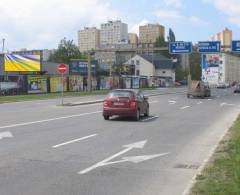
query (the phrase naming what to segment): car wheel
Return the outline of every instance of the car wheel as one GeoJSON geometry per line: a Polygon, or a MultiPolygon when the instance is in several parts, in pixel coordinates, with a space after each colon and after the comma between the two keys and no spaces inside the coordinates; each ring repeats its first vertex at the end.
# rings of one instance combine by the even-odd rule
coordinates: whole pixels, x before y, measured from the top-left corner
{"type": "Polygon", "coordinates": [[[105,121],[106,120],[109,120],[109,116],[104,116],[105,121]]]}
{"type": "Polygon", "coordinates": [[[187,94],[187,98],[190,98],[190,96],[191,95],[187,94]]]}
{"type": "Polygon", "coordinates": [[[145,113],[144,114],[145,117],[148,117],[149,115],[149,106],[148,106],[145,113]]]}
{"type": "Polygon", "coordinates": [[[138,109],[136,113],[135,120],[138,121],[140,120],[140,110],[138,109]]]}

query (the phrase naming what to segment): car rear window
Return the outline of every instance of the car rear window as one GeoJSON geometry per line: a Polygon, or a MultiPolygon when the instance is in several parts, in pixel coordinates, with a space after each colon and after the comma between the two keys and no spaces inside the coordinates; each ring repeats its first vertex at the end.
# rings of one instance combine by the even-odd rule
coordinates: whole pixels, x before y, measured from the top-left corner
{"type": "Polygon", "coordinates": [[[116,97],[119,98],[131,98],[132,96],[132,92],[126,91],[112,91],[114,92],[110,92],[109,97],[112,98],[116,97]]]}

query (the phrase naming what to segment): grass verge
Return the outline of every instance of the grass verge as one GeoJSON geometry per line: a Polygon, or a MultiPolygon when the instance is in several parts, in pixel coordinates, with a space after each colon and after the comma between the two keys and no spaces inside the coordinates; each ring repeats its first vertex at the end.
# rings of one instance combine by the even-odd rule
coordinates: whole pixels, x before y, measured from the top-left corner
{"type": "MultiPolygon", "coordinates": [[[[17,102],[24,101],[39,100],[48,99],[52,99],[61,97],[61,93],[49,93],[47,94],[36,94],[24,95],[6,96],[0,96],[0,103],[17,102]]],[[[88,92],[64,92],[64,96],[67,97],[87,96],[92,95],[102,95],[107,94],[109,90],[102,90],[98,91],[94,91],[90,93],[88,92]]]]}
{"type": "Polygon", "coordinates": [[[215,153],[208,164],[204,169],[201,175],[196,176],[197,181],[195,185],[192,190],[191,195],[240,195],[240,115],[237,120],[234,124],[230,129],[228,133],[225,137],[223,141],[221,141],[215,153]]]}

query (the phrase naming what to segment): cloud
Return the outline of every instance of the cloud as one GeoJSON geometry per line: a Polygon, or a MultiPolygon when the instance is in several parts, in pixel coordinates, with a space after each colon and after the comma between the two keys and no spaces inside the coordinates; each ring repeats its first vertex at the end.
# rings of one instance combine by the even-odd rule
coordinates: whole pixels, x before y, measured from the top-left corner
{"type": "Polygon", "coordinates": [[[205,3],[207,3],[211,4],[222,13],[226,15],[227,15],[228,19],[229,22],[233,24],[238,25],[240,28],[240,5],[239,0],[201,0],[205,3]]]}
{"type": "Polygon", "coordinates": [[[72,38],[77,38],[77,31],[85,25],[99,26],[100,23],[105,22],[109,19],[113,19],[120,18],[120,12],[114,11],[109,2],[111,0],[50,0],[33,0],[35,1],[27,0],[0,0],[0,23],[1,29],[0,38],[6,38],[6,42],[9,49],[14,49],[27,48],[31,49],[38,48],[51,48],[56,47],[62,37],[72,38]]]}
{"type": "Polygon", "coordinates": [[[190,23],[194,24],[195,25],[205,25],[209,24],[209,23],[196,16],[191,16],[189,19],[190,23]]]}
{"type": "Polygon", "coordinates": [[[183,7],[182,0],[163,0],[164,3],[168,6],[182,7],[183,7]]]}
{"type": "Polygon", "coordinates": [[[169,20],[180,19],[184,17],[178,12],[179,11],[174,10],[158,10],[153,13],[155,16],[164,20],[169,20]]]}

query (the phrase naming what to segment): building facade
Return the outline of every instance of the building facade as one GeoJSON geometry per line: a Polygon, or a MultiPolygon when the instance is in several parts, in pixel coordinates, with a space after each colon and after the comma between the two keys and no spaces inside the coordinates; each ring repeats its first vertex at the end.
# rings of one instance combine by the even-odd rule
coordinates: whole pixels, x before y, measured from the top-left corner
{"type": "Polygon", "coordinates": [[[231,50],[232,36],[232,31],[227,28],[226,27],[223,31],[218,33],[211,38],[212,41],[219,41],[221,42],[222,50],[225,51],[229,51],[231,50]]]}
{"type": "Polygon", "coordinates": [[[124,44],[128,43],[128,25],[124,23],[123,23],[119,20],[115,20],[117,21],[108,21],[108,23],[101,24],[100,37],[100,45],[105,45],[120,44],[124,44]]]}
{"type": "Polygon", "coordinates": [[[133,33],[129,33],[128,36],[129,44],[132,44],[137,45],[138,43],[138,38],[137,34],[133,33]]]}
{"type": "Polygon", "coordinates": [[[146,24],[148,25],[140,26],[139,29],[139,42],[142,43],[155,43],[157,38],[161,36],[164,37],[165,37],[165,27],[161,25],[157,24],[146,24]]]}
{"type": "Polygon", "coordinates": [[[78,44],[80,52],[85,52],[99,48],[100,44],[100,30],[99,30],[95,27],[90,28],[86,27],[84,29],[79,31],[78,34],[78,44]]]}

